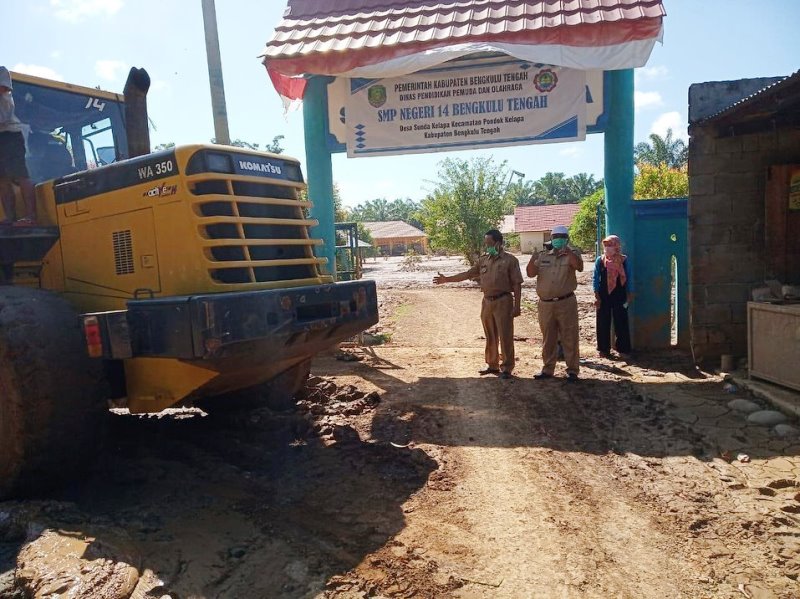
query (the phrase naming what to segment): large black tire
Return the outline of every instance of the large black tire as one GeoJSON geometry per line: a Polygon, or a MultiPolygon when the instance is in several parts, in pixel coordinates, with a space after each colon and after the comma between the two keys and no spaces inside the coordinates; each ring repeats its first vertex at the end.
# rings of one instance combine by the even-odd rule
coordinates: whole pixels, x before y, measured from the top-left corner
{"type": "Polygon", "coordinates": [[[293,409],[297,399],[301,399],[304,394],[307,381],[310,373],[311,359],[307,359],[281,373],[273,379],[265,383],[237,391],[214,397],[204,399],[197,403],[200,408],[210,413],[215,413],[257,409],[265,407],[275,411],[285,411],[293,409]]]}
{"type": "Polygon", "coordinates": [[[105,408],[106,388],[102,372],[102,361],[89,358],[78,314],[64,299],[52,293],[33,289],[2,286],[0,290],[0,498],[37,495],[75,476],[90,463],[100,444],[103,425],[107,412],[105,408]]]}

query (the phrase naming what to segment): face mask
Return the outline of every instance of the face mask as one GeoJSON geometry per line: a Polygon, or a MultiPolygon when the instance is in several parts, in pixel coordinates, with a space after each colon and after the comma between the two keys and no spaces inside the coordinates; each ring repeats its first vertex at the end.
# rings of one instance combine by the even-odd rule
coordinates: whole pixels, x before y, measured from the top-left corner
{"type": "Polygon", "coordinates": [[[563,238],[556,238],[552,239],[552,245],[553,245],[554,249],[559,250],[563,249],[567,244],[567,239],[563,238]]]}
{"type": "Polygon", "coordinates": [[[486,249],[488,255],[493,256],[494,256],[498,255],[498,251],[496,247],[495,246],[491,246],[486,249]]]}
{"type": "Polygon", "coordinates": [[[604,252],[605,256],[610,258],[610,257],[614,256],[617,252],[617,248],[614,246],[604,246],[604,252]]]}

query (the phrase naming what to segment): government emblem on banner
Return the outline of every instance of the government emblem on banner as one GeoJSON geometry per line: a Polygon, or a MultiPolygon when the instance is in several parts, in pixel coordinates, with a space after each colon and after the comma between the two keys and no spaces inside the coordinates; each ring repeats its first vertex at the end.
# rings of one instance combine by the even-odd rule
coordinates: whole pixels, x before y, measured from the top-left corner
{"type": "Polygon", "coordinates": [[[534,76],[533,82],[536,89],[541,93],[546,93],[555,89],[558,82],[558,77],[552,69],[543,69],[534,76]]]}
{"type": "Polygon", "coordinates": [[[386,88],[382,85],[375,85],[368,88],[368,101],[371,106],[375,108],[379,108],[384,105],[387,99],[386,88]]]}

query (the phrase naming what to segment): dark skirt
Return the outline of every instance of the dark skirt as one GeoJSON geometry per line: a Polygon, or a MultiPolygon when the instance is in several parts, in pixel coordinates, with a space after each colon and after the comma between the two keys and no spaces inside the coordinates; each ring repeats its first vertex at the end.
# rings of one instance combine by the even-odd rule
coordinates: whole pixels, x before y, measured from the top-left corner
{"type": "Polygon", "coordinates": [[[25,146],[23,134],[19,132],[0,132],[0,179],[5,179],[16,180],[29,178],[29,175],[25,159],[25,146]]]}

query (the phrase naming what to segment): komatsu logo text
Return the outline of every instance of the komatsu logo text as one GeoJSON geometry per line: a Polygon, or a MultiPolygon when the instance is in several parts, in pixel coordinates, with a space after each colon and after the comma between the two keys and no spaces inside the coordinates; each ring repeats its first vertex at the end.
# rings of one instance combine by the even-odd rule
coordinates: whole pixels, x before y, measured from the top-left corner
{"type": "Polygon", "coordinates": [[[261,173],[274,174],[278,175],[282,174],[282,170],[280,166],[269,163],[262,163],[239,160],[239,168],[242,170],[252,171],[261,173]]]}

